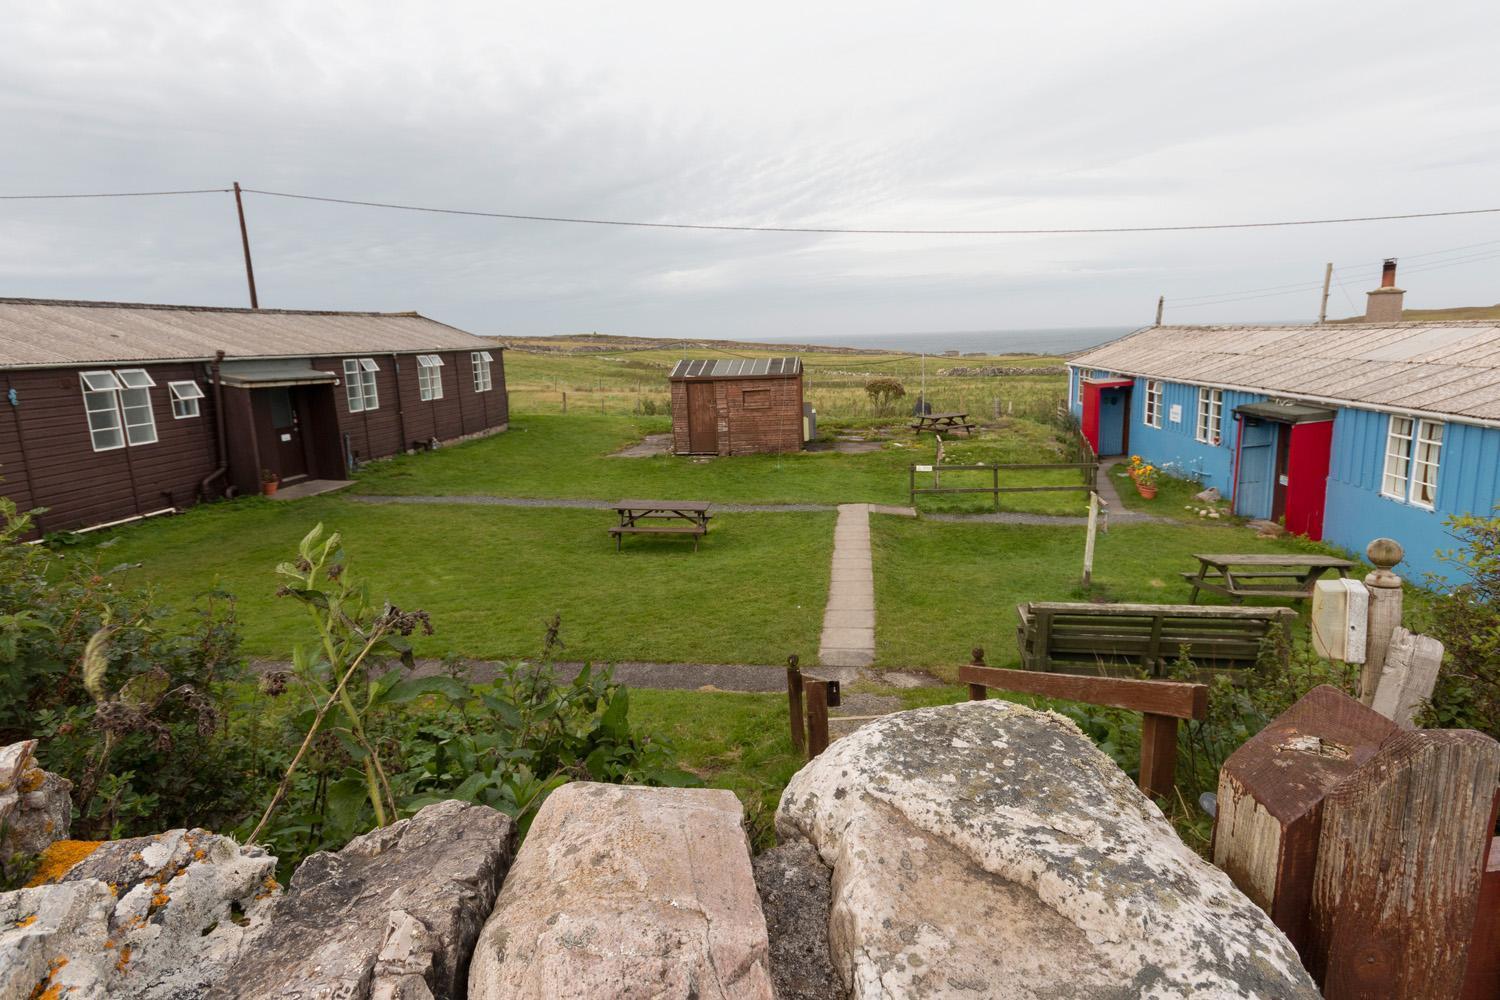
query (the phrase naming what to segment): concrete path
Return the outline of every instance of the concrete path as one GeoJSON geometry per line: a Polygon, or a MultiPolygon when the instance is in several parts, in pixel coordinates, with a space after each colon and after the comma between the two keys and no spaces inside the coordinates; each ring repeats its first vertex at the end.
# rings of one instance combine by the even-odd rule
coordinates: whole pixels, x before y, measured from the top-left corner
{"type": "Polygon", "coordinates": [[[868,504],[846,504],[838,508],[830,587],[819,648],[819,665],[838,667],[865,667],[873,664],[875,653],[875,607],[868,504]]]}

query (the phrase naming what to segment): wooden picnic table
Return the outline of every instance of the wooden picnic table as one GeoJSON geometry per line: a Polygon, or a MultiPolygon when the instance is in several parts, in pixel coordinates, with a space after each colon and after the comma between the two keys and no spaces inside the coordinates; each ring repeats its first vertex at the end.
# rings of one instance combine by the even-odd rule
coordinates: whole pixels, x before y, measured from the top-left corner
{"type": "Polygon", "coordinates": [[[1331,556],[1272,554],[1194,554],[1200,565],[1197,573],[1186,572],[1181,574],[1192,586],[1191,604],[1196,602],[1200,589],[1226,595],[1236,604],[1242,604],[1245,597],[1284,597],[1298,601],[1309,597],[1317,580],[1331,569],[1342,578],[1357,564],[1349,560],[1331,556]]]}
{"type": "Polygon", "coordinates": [[[700,537],[706,534],[711,516],[709,503],[700,501],[658,500],[620,500],[613,506],[620,521],[608,531],[617,540],[617,552],[621,549],[623,536],[627,534],[688,535],[693,536],[695,552],[700,537]]]}
{"type": "Polygon", "coordinates": [[[968,414],[964,412],[949,412],[947,413],[931,413],[914,415],[915,422],[910,425],[913,430],[919,433],[926,431],[937,433],[962,429],[971,435],[976,425],[968,420],[968,414]]]}

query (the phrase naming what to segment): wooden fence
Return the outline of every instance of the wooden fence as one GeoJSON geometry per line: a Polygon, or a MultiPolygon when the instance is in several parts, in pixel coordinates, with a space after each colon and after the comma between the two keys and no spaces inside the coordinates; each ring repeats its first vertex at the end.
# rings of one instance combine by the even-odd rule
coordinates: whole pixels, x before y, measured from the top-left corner
{"type": "Polygon", "coordinates": [[[992,494],[997,510],[1001,493],[1072,492],[1092,492],[1095,487],[1098,465],[1097,461],[1080,463],[1028,464],[977,464],[967,465],[913,464],[909,466],[909,503],[914,506],[918,495],[953,494],[992,494]],[[1083,482],[1077,485],[1062,484],[1023,486],[1001,486],[1000,472],[1045,471],[1071,470],[1081,470],[1083,482]],[[942,474],[952,472],[971,472],[990,471],[992,482],[990,486],[971,487],[917,486],[917,473],[933,473],[935,482],[940,482],[942,474]]]}

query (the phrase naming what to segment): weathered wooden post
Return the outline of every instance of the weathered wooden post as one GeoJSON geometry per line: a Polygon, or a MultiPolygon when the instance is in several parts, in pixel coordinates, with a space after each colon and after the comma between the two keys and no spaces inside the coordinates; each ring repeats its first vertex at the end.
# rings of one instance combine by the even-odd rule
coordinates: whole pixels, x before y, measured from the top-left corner
{"type": "Polygon", "coordinates": [[[1311,897],[1326,796],[1401,731],[1394,724],[1332,686],[1323,685],[1312,690],[1235,751],[1220,770],[1211,860],[1253,901],[1266,912],[1307,962],[1311,897]]]}
{"type": "Polygon", "coordinates": [[[799,754],[804,752],[806,745],[803,703],[803,683],[799,665],[799,658],[795,653],[787,657],[787,685],[791,739],[794,748],[799,754]]]}
{"type": "Polygon", "coordinates": [[[1366,651],[1360,685],[1360,701],[1367,706],[1372,705],[1386,661],[1393,633],[1402,621],[1403,599],[1402,579],[1391,570],[1404,556],[1404,550],[1398,542],[1389,538],[1377,538],[1369,543],[1365,553],[1376,569],[1364,578],[1370,599],[1366,651]]]}
{"type": "Polygon", "coordinates": [[[804,683],[807,705],[807,716],[808,728],[806,748],[808,759],[814,758],[827,748],[828,740],[829,680],[808,678],[804,683]]]}
{"type": "Polygon", "coordinates": [[[1421,706],[1432,694],[1444,653],[1444,643],[1431,637],[1413,633],[1398,626],[1393,632],[1372,706],[1374,710],[1405,728],[1413,728],[1415,715],[1421,706]]]}
{"type": "MultiPolygon", "coordinates": [[[[982,701],[987,699],[987,687],[981,683],[970,682],[967,686],[969,701],[982,701]]],[[[986,666],[984,659],[984,650],[980,647],[976,647],[971,650],[971,666],[982,667],[986,666]]]]}
{"type": "Polygon", "coordinates": [[[1097,492],[1090,492],[1088,520],[1083,565],[1082,585],[1086,588],[1091,586],[1092,573],[1099,512],[1099,497],[1097,492]]]}
{"type": "Polygon", "coordinates": [[[1375,756],[1327,795],[1313,890],[1310,949],[1304,961],[1330,1000],[1377,997],[1398,1000],[1458,996],[1463,984],[1494,820],[1493,805],[1500,776],[1500,742],[1469,729],[1404,732],[1385,742],[1375,756]]]}

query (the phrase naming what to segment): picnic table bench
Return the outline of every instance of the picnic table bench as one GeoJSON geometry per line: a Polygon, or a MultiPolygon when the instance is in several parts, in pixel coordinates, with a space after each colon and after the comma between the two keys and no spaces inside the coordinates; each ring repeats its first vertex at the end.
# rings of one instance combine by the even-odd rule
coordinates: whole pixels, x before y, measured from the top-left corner
{"type": "Polygon", "coordinates": [[[1285,641],[1283,649],[1290,650],[1291,625],[1298,613],[1288,608],[1235,608],[1176,605],[1031,602],[1018,605],[1017,641],[1023,665],[1028,670],[1134,677],[1144,670],[1149,677],[1164,677],[1168,666],[1185,651],[1199,669],[1200,680],[1227,671],[1235,672],[1255,668],[1265,639],[1279,629],[1285,641]]]}
{"type": "Polygon", "coordinates": [[[617,551],[621,550],[623,537],[627,534],[670,535],[689,535],[693,537],[695,552],[700,537],[706,534],[711,516],[709,503],[700,501],[648,500],[620,500],[613,506],[620,522],[609,529],[609,534],[617,540],[617,551]]]}
{"type": "Polygon", "coordinates": [[[934,413],[916,414],[910,428],[919,433],[926,431],[941,433],[963,429],[967,434],[971,434],[977,425],[969,421],[967,412],[951,412],[949,413],[934,413]]]}
{"type": "Polygon", "coordinates": [[[1200,565],[1197,573],[1185,572],[1180,575],[1192,585],[1191,603],[1196,603],[1200,589],[1226,595],[1236,604],[1241,604],[1245,597],[1274,597],[1291,598],[1296,601],[1308,598],[1317,580],[1331,569],[1342,578],[1357,564],[1349,560],[1330,556],[1273,554],[1195,554],[1200,565]]]}

